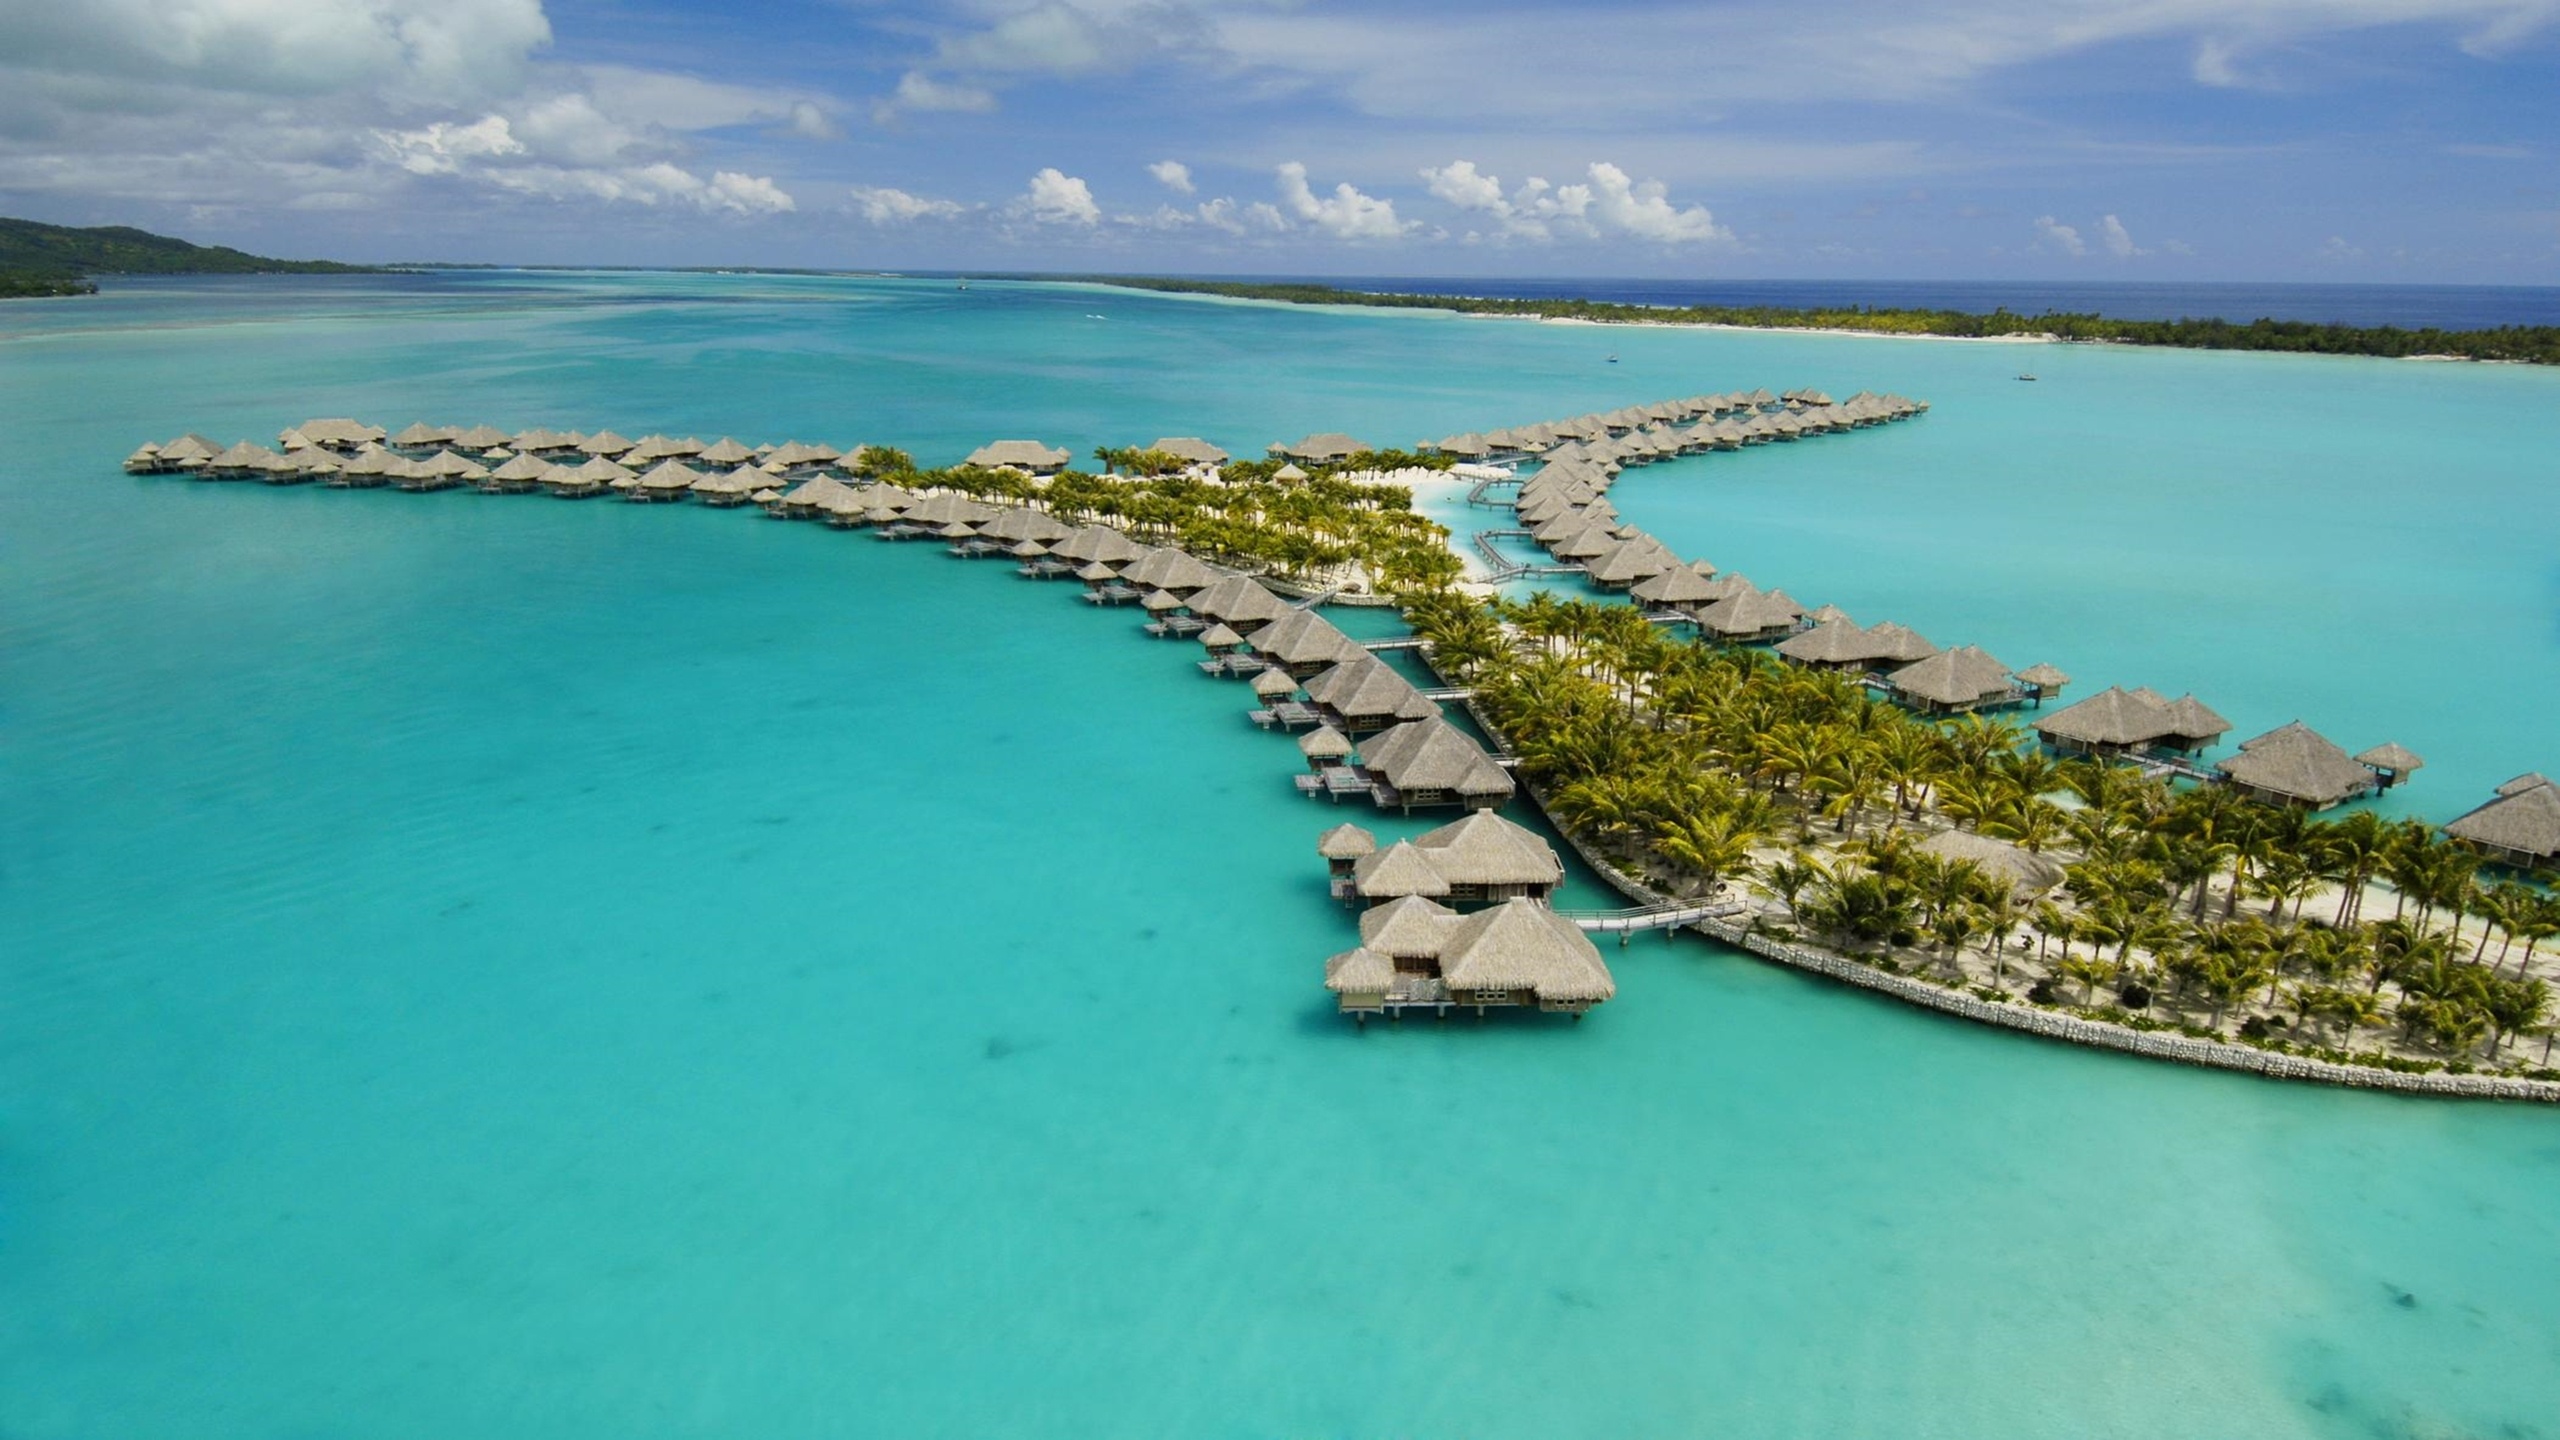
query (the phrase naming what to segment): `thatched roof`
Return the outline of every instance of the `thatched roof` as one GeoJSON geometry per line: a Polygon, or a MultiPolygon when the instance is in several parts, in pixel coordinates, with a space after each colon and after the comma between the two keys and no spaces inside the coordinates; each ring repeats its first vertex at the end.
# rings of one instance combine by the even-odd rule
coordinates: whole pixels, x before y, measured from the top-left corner
{"type": "Polygon", "coordinates": [[[702,449],[697,457],[703,462],[731,466],[748,464],[754,460],[756,453],[729,436],[724,436],[719,440],[702,449]]]}
{"type": "MultiPolygon", "coordinates": [[[[1253,691],[1258,698],[1276,700],[1295,694],[1298,689],[1298,681],[1285,670],[1274,667],[1257,674],[1250,683],[1253,691]]],[[[1313,756],[1318,752],[1308,747],[1318,736],[1331,728],[1320,727],[1302,740],[1300,746],[1303,753],[1313,756]]]]}
{"type": "Polygon", "coordinates": [[[479,424],[462,431],[455,437],[454,443],[466,448],[478,451],[486,451],[508,445],[511,438],[508,433],[485,424],[479,424]]]}
{"type": "Polygon", "coordinates": [[[1320,462],[1339,460],[1374,448],[1365,442],[1339,432],[1327,432],[1307,436],[1297,441],[1276,443],[1267,448],[1269,454],[1294,460],[1320,462]]]}
{"type": "Polygon", "coordinates": [[[766,463],[794,467],[832,462],[839,458],[839,451],[821,443],[806,443],[792,440],[776,448],[766,459],[766,463]]]}
{"type": "Polygon", "coordinates": [[[1288,604],[1255,579],[1245,576],[1230,576],[1202,589],[1191,597],[1190,607],[1195,614],[1240,626],[1254,626],[1281,618],[1291,610],[1288,604]]]}
{"type": "Polygon", "coordinates": [[[1986,873],[2008,881],[2021,894],[2041,893],[2059,885],[2065,877],[2065,867],[2050,858],[1997,839],[1968,831],[1952,829],[1936,833],[1920,841],[1914,849],[1943,860],[1972,862],[1986,873]]]}
{"type": "Polygon", "coordinates": [[[493,478],[504,481],[515,482],[539,481],[551,467],[550,463],[531,455],[519,454],[499,466],[491,473],[493,478]]]}
{"type": "Polygon", "coordinates": [[[1036,542],[1043,547],[1064,540],[1074,534],[1074,529],[1045,512],[1027,507],[1007,507],[995,512],[979,526],[978,533],[985,538],[1009,542],[1036,542]]]}
{"type": "Polygon", "coordinates": [[[1001,440],[979,447],[966,458],[965,464],[990,468],[1007,467],[1033,471],[1055,469],[1065,466],[1072,458],[1071,452],[1049,446],[1034,440],[1001,440]]]}
{"type": "Polygon", "coordinates": [[[1355,824],[1344,823],[1326,830],[1317,840],[1320,857],[1330,860],[1352,860],[1374,853],[1378,848],[1375,836],[1369,831],[1355,824]]]}
{"type": "MultiPolygon", "coordinates": [[[[1151,614],[1160,614],[1182,608],[1184,600],[1167,590],[1150,590],[1141,597],[1141,608],[1151,614]]],[[[1046,554],[1045,547],[1034,542],[1019,542],[1009,552],[1021,558],[1030,559],[1046,554]]]]}
{"type": "Polygon", "coordinates": [[[582,452],[591,456],[616,456],[626,452],[632,448],[633,442],[609,429],[589,436],[575,447],[582,452]]]}
{"type": "Polygon", "coordinates": [[[1607,553],[1622,541],[1606,520],[1590,520],[1572,534],[1546,546],[1561,559],[1586,561],[1607,553]]]}
{"type": "Polygon", "coordinates": [[[1434,959],[1440,955],[1445,941],[1458,919],[1456,913],[1426,897],[1408,896],[1365,910],[1358,921],[1362,945],[1395,958],[1434,959]]]}
{"type": "Polygon", "coordinates": [[[1877,657],[1866,630],[1844,618],[1824,622],[1784,640],[1772,648],[1782,657],[1808,665],[1861,665],[1877,657]]]}
{"type": "Polygon", "coordinates": [[[739,465],[724,472],[707,475],[696,482],[693,488],[700,494],[751,495],[768,483],[769,478],[751,466],[739,465]]]}
{"type": "Polygon", "coordinates": [[[2384,743],[2370,748],[2352,757],[2359,763],[2378,770],[2385,770],[2404,776],[2424,767],[2425,761],[2413,752],[2395,743],[2384,743]]]}
{"type": "Polygon", "coordinates": [[[1517,787],[1512,776],[1487,756],[1479,744],[1435,714],[1431,717],[1405,721],[1372,737],[1361,747],[1366,766],[1400,790],[1445,790],[1469,797],[1510,797],[1517,787]]]}
{"type": "MultiPolygon", "coordinates": [[[[352,448],[387,439],[384,428],[346,418],[325,418],[306,421],[294,427],[304,438],[316,445],[352,448]]],[[[501,435],[500,443],[507,438],[501,435]]]]}
{"type": "Polygon", "coordinates": [[[636,479],[632,472],[612,460],[596,455],[567,473],[582,483],[601,485],[611,485],[617,482],[636,479]]]}
{"type": "Polygon", "coordinates": [[[2523,855],[2548,859],[2560,856],[2560,788],[2538,775],[2527,775],[2499,787],[2498,796],[2444,826],[2445,833],[2458,839],[2523,855]]]}
{"type": "Polygon", "coordinates": [[[1973,705],[2005,696],[2012,689],[2007,666],[1978,647],[1961,646],[1898,668],[1890,673],[1887,680],[1904,696],[1943,706],[1973,705]]]}
{"type": "MultiPolygon", "coordinates": [[[[1203,647],[1218,648],[1231,648],[1243,643],[1242,637],[1232,628],[1222,623],[1211,626],[1197,637],[1203,647]]],[[[1108,573],[1106,567],[1105,576],[1088,578],[1106,578],[1108,573]]]]}
{"type": "Polygon", "coordinates": [[[1615,983],[1597,949],[1577,926],[1550,909],[1526,898],[1514,898],[1465,918],[1448,928],[1439,955],[1442,977],[1453,991],[1532,990],[1543,1002],[1596,1003],[1614,997],[1615,983]]]}
{"type": "Polygon", "coordinates": [[[1217,583],[1223,575],[1177,546],[1164,546],[1149,550],[1124,568],[1124,576],[1134,584],[1143,584],[1177,592],[1201,590],[1217,583]]]}
{"type": "Polygon", "coordinates": [[[1331,707],[1347,718],[1372,719],[1380,717],[1415,719],[1438,717],[1440,710],[1392,666],[1365,651],[1323,670],[1306,681],[1303,688],[1312,701],[1331,707]]]}
{"type": "Polygon", "coordinates": [[[1228,452],[1197,436],[1159,437],[1144,448],[1148,450],[1168,455],[1195,464],[1223,465],[1230,457],[1228,452]]]}
{"type": "Polygon", "coordinates": [[[1917,632],[1896,622],[1887,621],[1871,626],[1866,632],[1878,658],[1905,663],[1921,660],[1938,653],[1938,648],[1917,632]]]}
{"type": "Polygon", "coordinates": [[[903,517],[909,523],[938,527],[956,524],[973,527],[997,518],[998,512],[993,508],[959,494],[945,492],[926,497],[907,509],[903,517]]]}
{"type": "Polygon", "coordinates": [[[1278,619],[1248,633],[1247,641],[1256,652],[1288,666],[1311,665],[1321,662],[1339,663],[1367,652],[1315,610],[1292,610],[1278,619]]]}
{"type": "Polygon", "coordinates": [[[2200,702],[2190,693],[2168,702],[2165,708],[2170,724],[2169,734],[2179,738],[2208,743],[2228,732],[2232,723],[2200,702]]]}
{"type": "Polygon", "coordinates": [[[2244,743],[2238,753],[2215,767],[2236,783],[2255,790],[2313,805],[2331,805],[2373,787],[2375,774],[2328,739],[2297,720],[2244,743]]]}
{"type": "Polygon", "coordinates": [[[1684,566],[1676,566],[1634,585],[1630,592],[1632,597],[1647,604],[1676,606],[1707,603],[1712,597],[1712,584],[1707,578],[1684,566]]]}
{"type": "Polygon", "coordinates": [[[2037,719],[2034,728],[2049,741],[2060,740],[2084,745],[2121,746],[2144,744],[2174,733],[2166,703],[2116,687],[2112,687],[2037,719]]]}
{"type": "Polygon", "coordinates": [[[1412,843],[1450,883],[1458,885],[1551,885],[1562,882],[1564,871],[1556,854],[1543,838],[1491,810],[1482,810],[1416,837],[1412,843]]]}
{"type": "Polygon", "coordinates": [[[1336,993],[1376,994],[1386,991],[1394,979],[1394,966],[1391,958],[1364,945],[1329,957],[1325,963],[1325,985],[1327,990],[1336,993]]]}
{"type": "Polygon", "coordinates": [[[1096,584],[1113,580],[1118,577],[1118,571],[1114,566],[1100,561],[1089,561],[1074,572],[1077,579],[1096,584]]]}
{"type": "Polygon", "coordinates": [[[1619,585],[1649,579],[1680,567],[1680,559],[1659,540],[1649,535],[1640,535],[1623,541],[1592,559],[1586,568],[1590,578],[1597,583],[1619,585]]]}
{"type": "Polygon", "coordinates": [[[1748,636],[1762,634],[1791,624],[1802,617],[1802,608],[1781,590],[1733,595],[1709,605],[1697,613],[1701,629],[1723,636],[1748,636]]]}
{"type": "MultiPolygon", "coordinates": [[[[419,448],[446,443],[455,439],[461,433],[453,426],[432,426],[417,421],[391,437],[391,444],[404,448],[419,448]]],[[[310,434],[305,430],[306,438],[310,434]]]]}
{"type": "Polygon", "coordinates": [[[1115,566],[1124,566],[1142,557],[1147,551],[1123,532],[1109,526],[1096,523],[1082,527],[1052,546],[1052,553],[1062,559],[1080,562],[1099,562],[1115,566]]]}
{"type": "Polygon", "coordinates": [[[1452,882],[1412,843],[1400,840],[1355,862],[1353,873],[1354,889],[1366,899],[1390,899],[1410,896],[1445,897],[1452,892],[1452,882]]]}
{"type": "Polygon", "coordinates": [[[784,493],[783,504],[792,507],[805,507],[834,511],[858,512],[872,504],[872,500],[840,480],[828,475],[817,475],[808,479],[784,493]]]}
{"type": "Polygon", "coordinates": [[[692,488],[705,478],[702,474],[675,460],[665,460],[641,475],[638,481],[639,487],[648,490],[671,490],[692,488]]]}
{"type": "Polygon", "coordinates": [[[2048,663],[2040,663],[2018,673],[2016,678],[2026,684],[2045,689],[2058,689],[2070,684],[2071,676],[2048,663]]]}

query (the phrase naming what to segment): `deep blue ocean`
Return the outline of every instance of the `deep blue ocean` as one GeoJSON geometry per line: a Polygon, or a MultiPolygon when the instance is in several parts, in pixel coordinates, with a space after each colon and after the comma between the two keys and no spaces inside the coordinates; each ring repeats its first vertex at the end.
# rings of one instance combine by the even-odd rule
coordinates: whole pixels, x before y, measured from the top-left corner
{"type": "Polygon", "coordinates": [[[1971,313],[2092,313],[2119,319],[2223,319],[2241,323],[2260,318],[2403,328],[2479,329],[2510,325],[2560,325],[2560,287],[2209,282],[2043,282],[1902,280],[1767,280],[1575,278],[1221,276],[1213,278],[1267,282],[1300,281],[1370,292],[1530,298],[1573,298],[1667,307],[1695,306],[1844,307],[1943,309],[1971,313]]]}

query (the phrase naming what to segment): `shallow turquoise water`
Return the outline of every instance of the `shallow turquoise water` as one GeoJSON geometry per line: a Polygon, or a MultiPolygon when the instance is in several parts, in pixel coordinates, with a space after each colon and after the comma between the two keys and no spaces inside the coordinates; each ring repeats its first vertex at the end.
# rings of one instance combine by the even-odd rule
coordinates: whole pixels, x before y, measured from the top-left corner
{"type": "MultiPolygon", "coordinates": [[[[1246,727],[1225,685],[1062,591],[898,546],[752,516],[622,505],[197,485],[113,474],[141,435],[261,435],[310,413],[894,440],[931,458],[1000,433],[1078,447],[1197,430],[1238,449],[1318,427],[1384,441],[1692,389],[1811,383],[1901,389],[1940,403],[1901,429],[1637,477],[1624,502],[1684,549],[2022,661],[2124,655],[2129,679],[2195,688],[2247,722],[2215,677],[2137,665],[2122,606],[1933,612],[1938,550],[1872,550],[1862,567],[1820,539],[1913,512],[1894,486],[1957,496],[1974,515],[2029,476],[2066,519],[2100,509],[2083,480],[1957,444],[2151,433],[2158,400],[2247,385],[2316,392],[2292,362],[1562,329],[976,287],[667,277],[178,286],[0,314],[0,1435],[1691,1434],[2253,1436],[2548,1434],[2560,1398],[2560,1132],[2545,1111],[2445,1106],[2187,1072],[1982,1033],[1686,943],[1615,951],[1621,1000],[1580,1026],[1490,1023],[1345,1030],[1327,1015],[1314,964],[1347,934],[1309,846],[1336,815],[1295,799],[1287,744],[1246,727]]],[[[2493,598],[2547,585],[2515,531],[2549,533],[2534,467],[2548,414],[2498,395],[2526,372],[2335,366],[2378,398],[2336,412],[2355,432],[2317,475],[2271,463],[2259,488],[2310,485],[2405,506],[2363,557],[2266,543],[2304,572],[2493,598]],[[2362,468],[2410,411],[2508,426],[2438,447],[2422,484],[2362,468]],[[2529,523],[2481,524],[2461,484],[2501,487],[2529,523]]],[[[2271,591],[2255,621],[2298,673],[2460,666],[2467,626],[2419,644],[2316,622],[2271,591]]],[[[2478,748],[2529,753],[2541,731],[2549,635],[2464,694],[2508,698],[2478,748]]],[[[2474,708],[2438,701],[2448,721],[2392,732],[2449,772],[2540,764],[2463,753],[2474,708]]],[[[2140,593],[2255,593],[2226,563],[2140,593]]],[[[2126,523],[2130,573],[2192,543],[2126,523]]]]}

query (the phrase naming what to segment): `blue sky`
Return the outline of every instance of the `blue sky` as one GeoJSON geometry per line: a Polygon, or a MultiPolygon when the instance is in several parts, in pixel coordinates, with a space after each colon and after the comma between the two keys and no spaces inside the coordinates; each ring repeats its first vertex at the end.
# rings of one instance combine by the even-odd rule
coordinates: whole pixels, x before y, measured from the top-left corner
{"type": "Polygon", "coordinates": [[[1849,0],[1434,6],[1402,0],[994,0],[693,5],[645,0],[0,0],[0,212],[75,223],[133,223],[269,252],[377,259],[1364,274],[2363,280],[2560,283],[2560,0],[1849,0]]]}

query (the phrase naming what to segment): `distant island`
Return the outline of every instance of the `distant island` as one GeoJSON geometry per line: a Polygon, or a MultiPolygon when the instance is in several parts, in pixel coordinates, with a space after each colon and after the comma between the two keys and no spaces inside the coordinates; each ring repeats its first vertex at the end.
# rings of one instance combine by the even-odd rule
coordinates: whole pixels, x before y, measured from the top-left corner
{"type": "Polygon", "coordinates": [[[2055,311],[2031,316],[1998,309],[1986,314],[1950,310],[1854,307],[1801,309],[1763,306],[1655,306],[1566,298],[1478,297],[1362,291],[1308,283],[1259,283],[1099,275],[1064,277],[1129,289],[1289,303],[1442,310],[1460,313],[1619,324],[1683,324],[1965,338],[2038,338],[2172,347],[2407,358],[2429,357],[2560,365],[2560,326],[2515,326],[2461,331],[2354,326],[2262,318],[2243,324],[2219,319],[2137,320],[2055,311]]]}
{"type": "Polygon", "coordinates": [[[97,287],[89,277],[98,274],[337,274],[374,273],[374,268],[327,261],[295,261],[259,256],[226,247],[208,247],[130,227],[74,228],[0,216],[0,299],[92,295],[97,287]]]}

